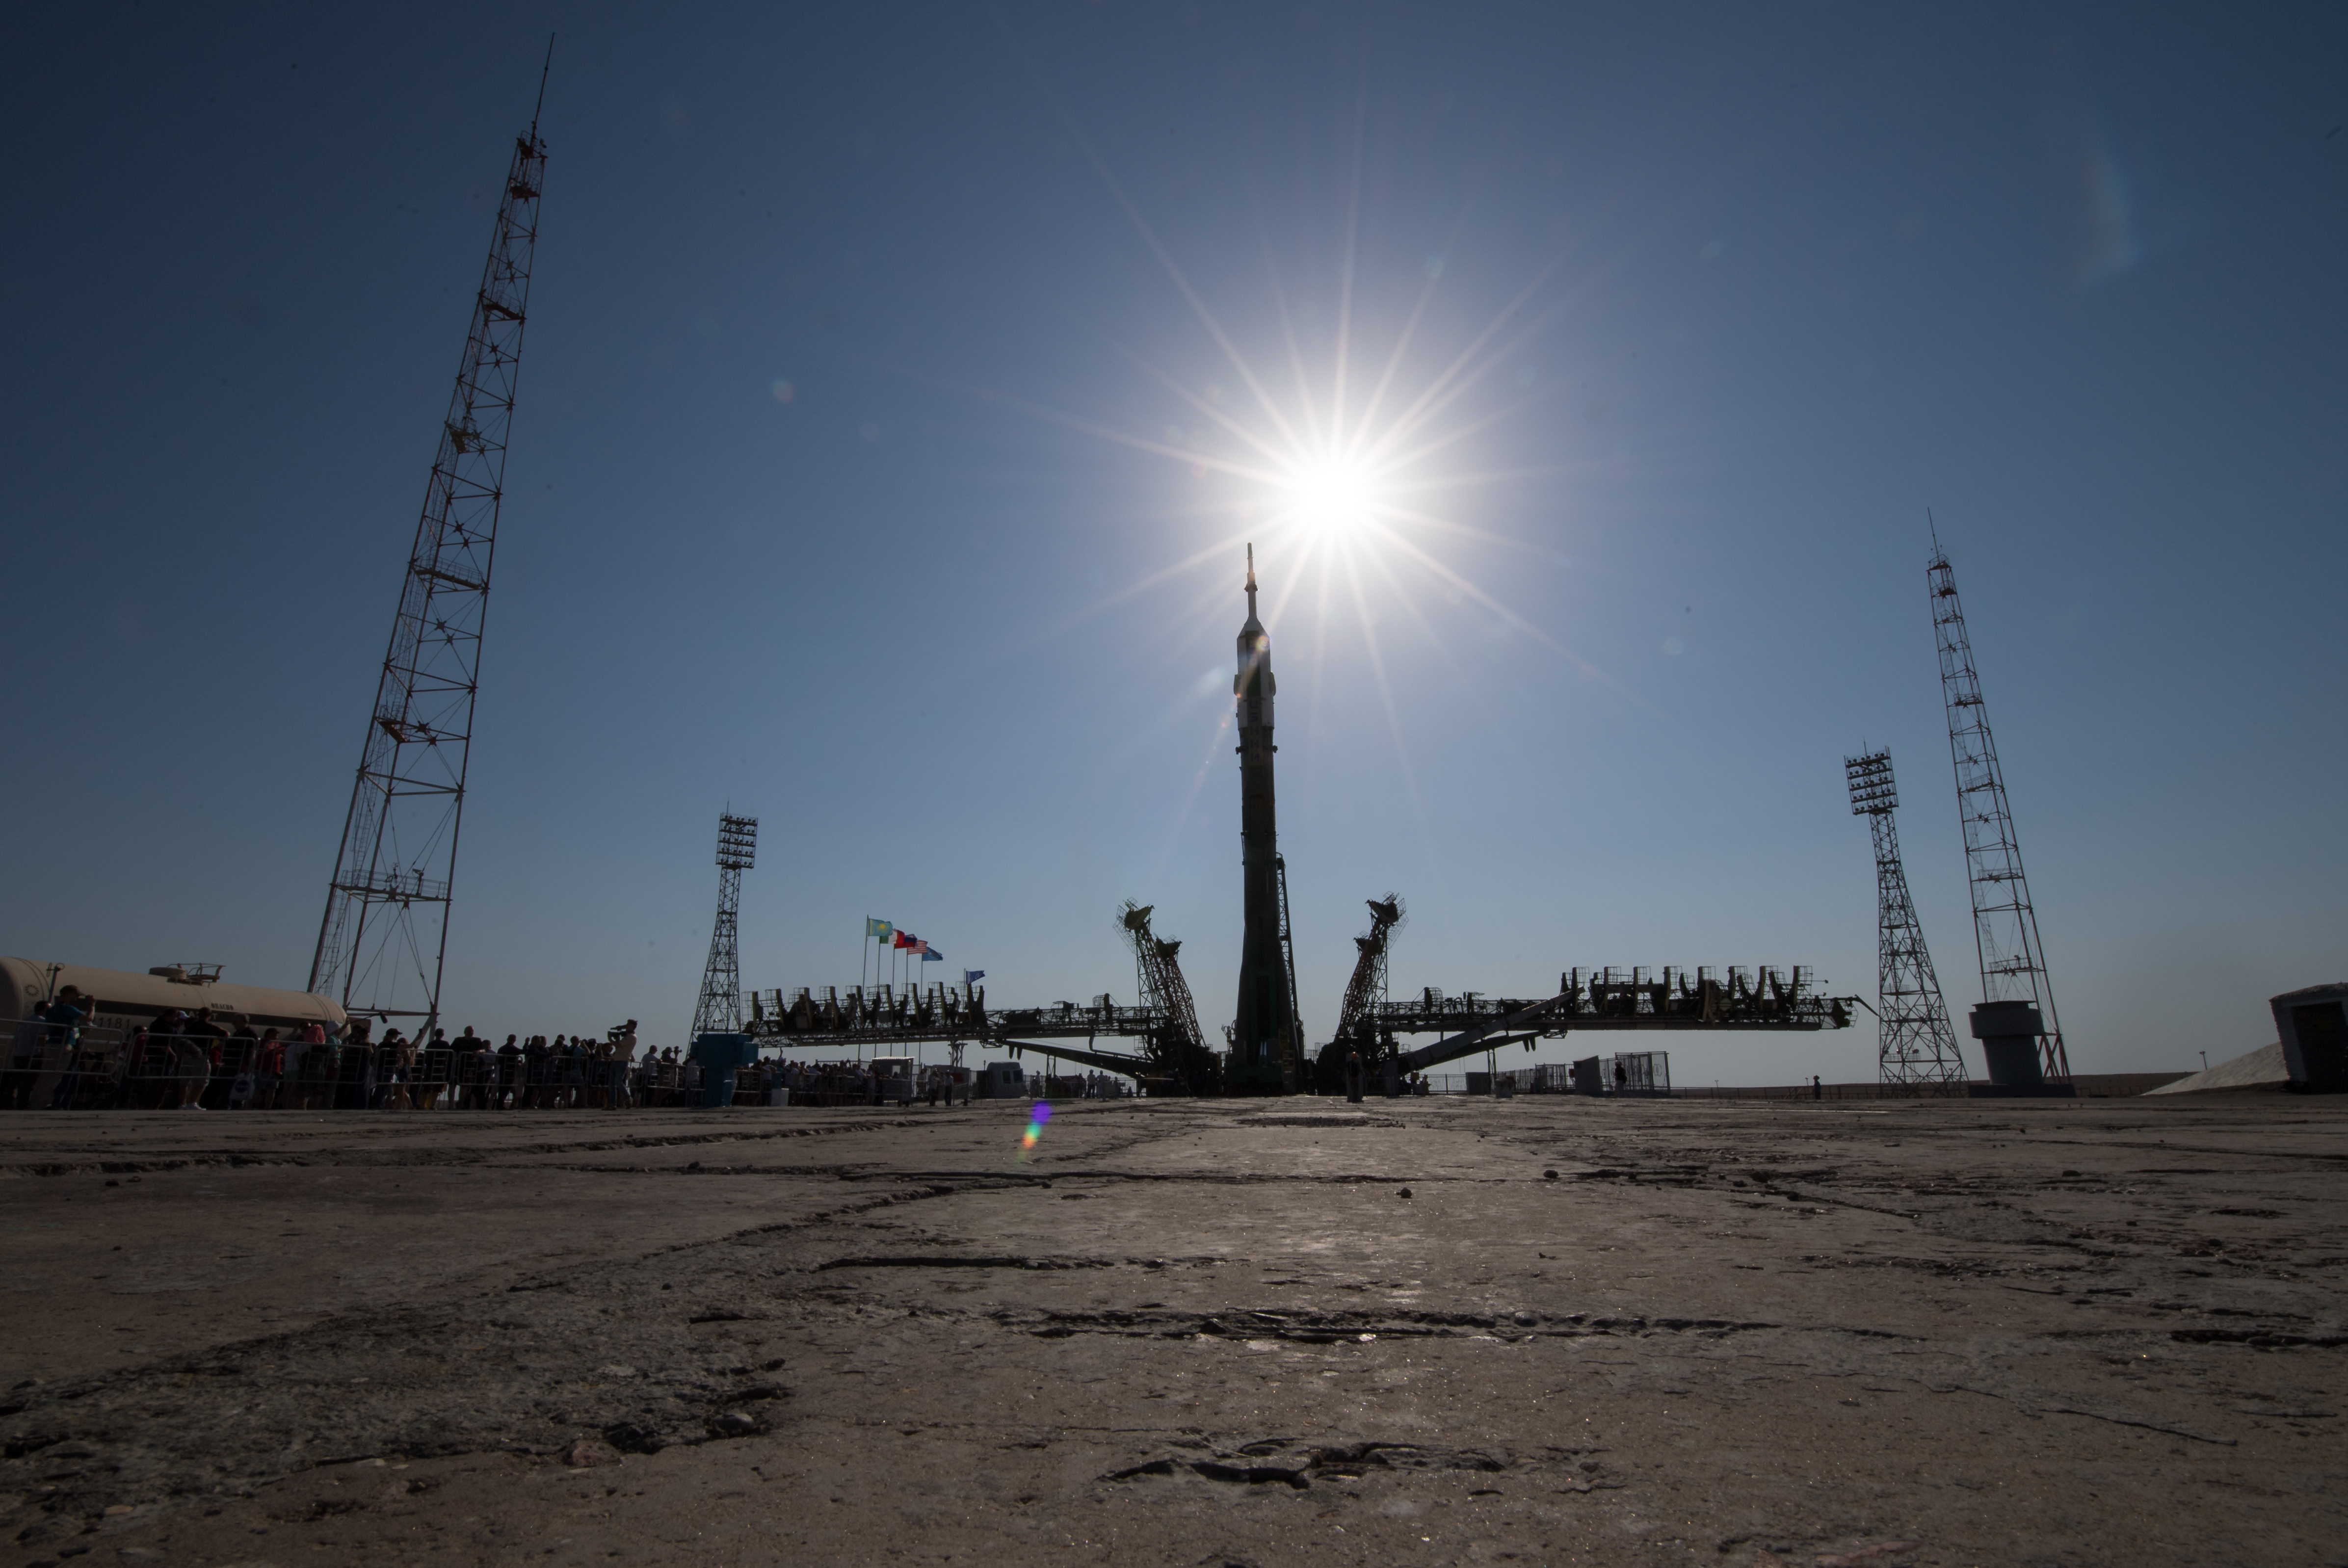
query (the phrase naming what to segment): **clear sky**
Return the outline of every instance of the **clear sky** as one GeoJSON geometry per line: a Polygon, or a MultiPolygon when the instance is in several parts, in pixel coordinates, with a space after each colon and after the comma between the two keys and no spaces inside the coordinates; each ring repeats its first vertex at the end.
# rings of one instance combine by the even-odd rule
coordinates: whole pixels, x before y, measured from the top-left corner
{"type": "MultiPolygon", "coordinates": [[[[1909,872],[1953,1012],[1980,999],[1924,577],[1929,507],[1956,566],[2076,1070],[2184,1069],[2268,1041],[2267,996],[2345,974],[2342,588],[2348,477],[2348,12],[2339,7],[1164,5],[322,8],[26,7],[5,24],[5,470],[13,726],[0,951],[119,967],[206,958],[249,983],[304,983],[400,575],[513,136],[527,123],[547,31],[560,30],[542,128],[551,152],[487,645],[447,993],[451,1025],[566,1033],[637,1017],[663,1041],[684,1034],[709,934],[715,817],[728,804],[764,824],[742,910],[746,985],[851,984],[866,915],[915,930],[1010,1005],[1135,989],[1111,913],[1131,896],[1176,937],[1210,1033],[1231,1017],[1240,930],[1237,764],[1226,723],[1245,541],[1255,540],[1280,679],[1280,796],[1308,1029],[1326,1037],[1371,896],[1405,895],[1395,986],[1540,996],[1569,966],[1809,963],[1836,991],[1875,994],[1874,872],[1840,763],[1864,746],[1893,751],[1909,872]],[[1361,459],[1335,503],[1296,516],[1295,456],[1346,440],[1361,459]]],[[[1873,1027],[1829,1035],[1667,1046],[1682,1082],[1871,1077],[1873,1027]]]]}

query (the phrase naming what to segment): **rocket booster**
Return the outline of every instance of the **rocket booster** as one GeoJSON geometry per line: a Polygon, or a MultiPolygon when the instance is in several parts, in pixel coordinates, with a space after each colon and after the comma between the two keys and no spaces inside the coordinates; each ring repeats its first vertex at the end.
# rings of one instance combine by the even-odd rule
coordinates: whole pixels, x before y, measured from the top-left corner
{"type": "Polygon", "coordinates": [[[1256,613],[1257,585],[1250,545],[1245,585],[1249,613],[1237,639],[1237,671],[1234,682],[1241,766],[1244,926],[1231,1078],[1278,1082],[1292,1019],[1288,1018],[1291,990],[1280,936],[1273,737],[1275,682],[1270,661],[1270,640],[1256,613]]]}

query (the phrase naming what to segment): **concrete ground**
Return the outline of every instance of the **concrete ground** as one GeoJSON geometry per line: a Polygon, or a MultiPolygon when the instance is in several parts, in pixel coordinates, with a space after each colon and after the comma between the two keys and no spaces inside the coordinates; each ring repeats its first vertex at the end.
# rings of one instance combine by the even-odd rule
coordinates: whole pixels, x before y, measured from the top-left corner
{"type": "Polygon", "coordinates": [[[167,1564],[771,1563],[2348,1563],[2348,1103],[2245,1096],[2074,1102],[1134,1102],[1063,1105],[1023,1163],[1025,1107],[706,1112],[17,1114],[1,1119],[0,1562],[167,1564]]]}

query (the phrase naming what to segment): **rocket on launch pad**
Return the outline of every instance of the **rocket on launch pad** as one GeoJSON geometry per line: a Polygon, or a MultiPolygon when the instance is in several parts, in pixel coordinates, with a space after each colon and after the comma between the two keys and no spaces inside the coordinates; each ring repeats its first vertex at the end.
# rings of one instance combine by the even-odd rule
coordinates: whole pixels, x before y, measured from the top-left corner
{"type": "Polygon", "coordinates": [[[1244,925],[1232,1050],[1224,1073],[1225,1087],[1241,1091],[1278,1092],[1283,1086],[1286,1067],[1299,1050],[1291,1004],[1293,990],[1282,943],[1282,897],[1275,811],[1273,730],[1275,682],[1271,664],[1269,638],[1256,613],[1257,584],[1250,545],[1245,589],[1249,612],[1237,638],[1237,672],[1234,679],[1241,765],[1244,925]]]}

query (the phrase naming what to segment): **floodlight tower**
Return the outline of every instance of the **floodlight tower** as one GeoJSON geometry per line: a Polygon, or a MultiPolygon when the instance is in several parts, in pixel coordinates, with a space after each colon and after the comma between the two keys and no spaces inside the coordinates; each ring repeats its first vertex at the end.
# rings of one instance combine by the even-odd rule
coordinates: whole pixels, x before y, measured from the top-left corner
{"type": "Polygon", "coordinates": [[[1893,816],[1898,802],[1890,753],[1886,751],[1845,759],[1852,812],[1869,818],[1879,885],[1879,1077],[1886,1084],[1929,1085],[1962,1083],[1966,1073],[1904,875],[1893,816]]]}
{"type": "Polygon", "coordinates": [[[534,113],[530,128],[515,144],[451,399],[443,424],[366,733],[307,989],[336,998],[351,1013],[423,1018],[425,1037],[438,1017],[455,862],[469,754],[480,651],[532,264],[546,152],[534,113]]]}
{"type": "Polygon", "coordinates": [[[728,814],[720,816],[716,863],[720,871],[719,894],[712,939],[690,1036],[712,1032],[731,1033],[740,1031],[740,990],[737,946],[737,919],[741,874],[754,865],[757,819],[728,814]]]}
{"type": "Polygon", "coordinates": [[[1936,542],[1928,574],[1972,895],[1983,999],[1971,1013],[1971,1030],[1982,1043],[1993,1083],[2024,1087],[2045,1081],[2068,1082],[2070,1075],[2053,992],[2006,794],[1950,561],[1936,542]]]}

